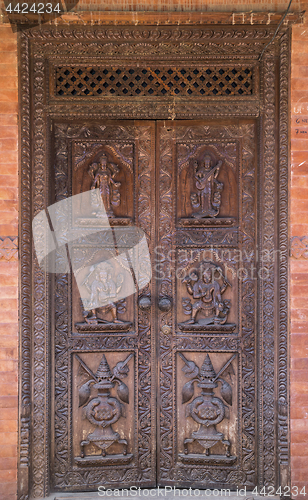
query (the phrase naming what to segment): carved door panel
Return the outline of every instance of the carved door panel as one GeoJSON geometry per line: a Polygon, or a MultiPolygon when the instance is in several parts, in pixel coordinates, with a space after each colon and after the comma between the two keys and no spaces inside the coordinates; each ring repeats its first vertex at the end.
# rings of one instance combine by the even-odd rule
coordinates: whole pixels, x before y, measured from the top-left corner
{"type": "Polygon", "coordinates": [[[216,487],[234,488],[245,485],[251,489],[257,484],[255,443],[256,429],[256,389],[255,366],[257,272],[255,260],[257,183],[256,170],[256,125],[254,121],[227,121],[159,123],[157,134],[157,163],[159,167],[159,225],[156,257],[156,268],[158,303],[163,305],[158,309],[160,409],[158,483],[181,486],[216,487]]]}
{"type": "Polygon", "coordinates": [[[77,207],[70,223],[77,236],[69,248],[72,274],[57,274],[53,287],[55,315],[54,409],[52,420],[54,443],[52,452],[53,488],[57,490],[94,490],[100,485],[115,487],[166,485],[234,488],[245,485],[251,489],[257,482],[255,456],[256,413],[255,346],[256,324],[257,272],[255,264],[256,227],[256,127],[253,120],[226,121],[138,122],[120,121],[73,126],[63,122],[54,124],[55,156],[55,202],[83,193],[89,194],[77,207]],[[152,280],[147,269],[147,247],[140,245],[143,235],[148,245],[152,269],[152,280]],[[100,204],[102,200],[110,225],[105,227],[100,204]],[[138,267],[131,252],[137,245],[138,249],[138,267]]]}
{"type": "MultiPolygon", "coordinates": [[[[52,420],[54,439],[52,472],[54,490],[95,490],[100,485],[120,486],[137,484],[154,485],[156,480],[156,425],[153,317],[154,310],[149,308],[155,282],[151,278],[151,269],[147,254],[147,244],[152,255],[155,241],[154,180],[155,123],[119,122],[100,124],[73,125],[65,123],[54,123],[55,153],[55,199],[59,224],[70,224],[71,241],[69,251],[72,273],[57,274],[52,295],[55,303],[54,380],[54,410],[52,420]],[[73,204],[71,221],[65,208],[61,213],[61,202],[72,195],[73,204]],[[139,267],[134,260],[137,247],[139,267]],[[110,219],[107,226],[105,214],[110,219]]],[[[57,258],[60,264],[63,256],[60,252],[57,258]]]]}

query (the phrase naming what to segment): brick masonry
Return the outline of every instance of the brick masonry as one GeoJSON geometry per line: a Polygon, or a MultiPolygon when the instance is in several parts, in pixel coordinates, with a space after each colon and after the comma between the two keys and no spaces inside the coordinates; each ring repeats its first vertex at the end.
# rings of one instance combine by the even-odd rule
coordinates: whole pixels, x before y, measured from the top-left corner
{"type": "Polygon", "coordinates": [[[308,486],[308,351],[308,261],[307,242],[305,238],[308,234],[308,92],[307,88],[308,78],[308,22],[303,26],[294,26],[292,30],[291,79],[291,151],[290,232],[292,247],[290,271],[291,287],[290,301],[291,313],[291,332],[290,341],[291,363],[290,377],[291,417],[291,464],[292,484],[301,487],[308,486]]]}
{"type": "MultiPolygon", "coordinates": [[[[0,240],[0,302],[1,306],[0,331],[0,500],[16,500],[17,451],[17,389],[18,367],[18,274],[17,251],[18,217],[18,126],[17,37],[8,25],[0,25],[0,240]]],[[[308,17],[304,24],[292,27],[291,84],[291,179],[290,202],[290,235],[292,243],[290,272],[291,288],[290,296],[291,320],[290,350],[291,354],[290,388],[291,400],[291,461],[292,483],[300,488],[305,485],[308,493],[308,290],[308,17]]],[[[224,0],[208,1],[204,10],[204,2],[200,0],[174,0],[139,2],[127,0],[117,0],[112,3],[105,0],[95,4],[95,0],[81,0],[78,5],[78,10],[89,10],[94,4],[103,10],[186,10],[197,11],[202,6],[203,10],[229,11],[283,11],[289,3],[279,1],[249,2],[238,0],[231,3],[224,0]]],[[[308,7],[308,2],[293,0],[292,9],[304,9],[308,7]]]]}
{"type": "Polygon", "coordinates": [[[4,500],[15,500],[16,496],[17,464],[18,383],[18,274],[17,247],[18,223],[18,116],[17,43],[17,37],[10,28],[1,26],[0,31],[0,175],[0,304],[1,308],[0,327],[0,452],[0,498],[4,500]]]}

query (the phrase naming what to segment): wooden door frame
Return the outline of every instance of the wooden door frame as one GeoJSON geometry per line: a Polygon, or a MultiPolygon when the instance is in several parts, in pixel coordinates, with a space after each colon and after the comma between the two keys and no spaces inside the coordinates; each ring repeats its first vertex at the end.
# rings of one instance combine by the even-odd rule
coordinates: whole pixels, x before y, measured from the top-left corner
{"type": "MultiPolygon", "coordinates": [[[[260,63],[257,58],[270,40],[277,26],[256,25],[252,26],[197,26],[161,27],[128,25],[123,27],[108,26],[88,27],[46,27],[24,30],[19,34],[20,90],[20,329],[19,440],[18,466],[19,470],[19,500],[47,496],[49,492],[49,416],[50,412],[49,375],[50,344],[49,340],[47,295],[48,281],[35,262],[31,231],[31,222],[34,215],[45,207],[47,184],[45,163],[49,147],[48,130],[54,118],[69,118],[73,120],[100,119],[167,119],[258,118],[260,123],[260,172],[264,180],[259,193],[260,218],[263,222],[259,229],[259,247],[273,252],[279,245],[280,255],[279,266],[268,263],[268,277],[260,284],[258,306],[260,325],[258,374],[261,378],[260,386],[263,390],[257,395],[259,430],[256,455],[261,486],[290,485],[289,428],[289,358],[288,337],[289,327],[288,310],[288,166],[289,154],[288,123],[290,28],[283,27],[273,43],[269,45],[260,63]],[[133,97],[116,99],[106,98],[84,100],[71,97],[60,99],[48,93],[53,76],[53,66],[66,60],[72,45],[78,43],[78,51],[83,46],[84,53],[74,54],[69,58],[76,64],[84,59],[89,42],[95,43],[99,52],[99,44],[108,43],[121,63],[126,59],[128,46],[133,46],[138,56],[158,61],[162,58],[168,62],[186,60],[219,64],[227,59],[236,63],[250,62],[259,74],[258,91],[250,97],[233,96],[229,98],[206,97],[190,101],[171,97],[154,99],[149,106],[146,99],[133,97]],[[143,51],[146,44],[150,55],[143,51]]],[[[100,63],[104,64],[104,54],[100,52],[100,63]]]]}

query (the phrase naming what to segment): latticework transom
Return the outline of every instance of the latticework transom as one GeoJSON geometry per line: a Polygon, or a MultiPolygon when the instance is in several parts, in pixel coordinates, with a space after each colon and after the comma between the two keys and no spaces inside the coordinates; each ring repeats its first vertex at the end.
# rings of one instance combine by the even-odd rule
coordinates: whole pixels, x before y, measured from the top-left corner
{"type": "Polygon", "coordinates": [[[84,67],[62,66],[56,68],[56,75],[55,96],[62,96],[129,96],[168,96],[173,95],[178,96],[182,95],[189,96],[204,96],[253,95],[253,69],[248,67],[170,67],[84,67]]]}

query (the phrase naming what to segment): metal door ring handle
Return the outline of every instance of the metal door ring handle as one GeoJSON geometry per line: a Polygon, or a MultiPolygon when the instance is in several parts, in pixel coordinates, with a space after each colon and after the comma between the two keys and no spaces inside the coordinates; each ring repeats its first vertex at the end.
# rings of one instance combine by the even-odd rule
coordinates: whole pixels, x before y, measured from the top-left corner
{"type": "Polygon", "coordinates": [[[162,298],[159,298],[158,306],[161,311],[166,312],[170,311],[170,310],[172,306],[172,302],[169,298],[165,297],[160,297],[162,298]]]}
{"type": "Polygon", "coordinates": [[[140,309],[144,311],[146,311],[150,309],[151,307],[151,298],[147,296],[144,296],[140,298],[138,304],[140,309]]]}

